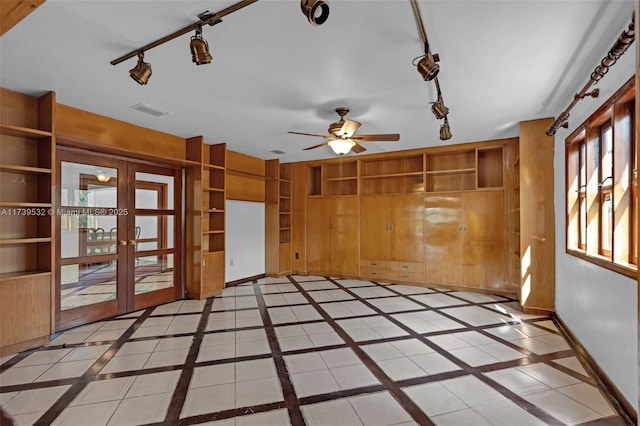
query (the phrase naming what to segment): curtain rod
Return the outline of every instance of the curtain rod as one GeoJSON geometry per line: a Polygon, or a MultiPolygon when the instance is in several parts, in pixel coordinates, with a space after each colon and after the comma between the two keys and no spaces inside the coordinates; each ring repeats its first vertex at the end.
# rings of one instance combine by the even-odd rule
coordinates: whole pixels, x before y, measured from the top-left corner
{"type": "Polygon", "coordinates": [[[632,15],[631,22],[626,30],[621,33],[621,34],[607,54],[591,74],[590,79],[580,92],[574,96],[573,100],[566,110],[561,113],[556,119],[550,128],[546,132],[546,136],[553,136],[560,127],[567,128],[571,109],[581,100],[588,96],[597,97],[599,93],[599,89],[588,92],[591,86],[600,80],[626,51],[630,45],[634,42],[635,36],[635,11],[632,15]]]}

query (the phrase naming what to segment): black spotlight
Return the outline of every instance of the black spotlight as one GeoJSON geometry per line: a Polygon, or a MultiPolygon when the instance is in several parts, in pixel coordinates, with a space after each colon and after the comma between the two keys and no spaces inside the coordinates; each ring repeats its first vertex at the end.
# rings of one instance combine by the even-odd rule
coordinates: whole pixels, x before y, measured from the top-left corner
{"type": "Polygon", "coordinates": [[[316,25],[320,25],[324,23],[328,19],[329,13],[329,6],[327,0],[301,0],[301,8],[303,13],[307,18],[311,24],[316,25]]]}

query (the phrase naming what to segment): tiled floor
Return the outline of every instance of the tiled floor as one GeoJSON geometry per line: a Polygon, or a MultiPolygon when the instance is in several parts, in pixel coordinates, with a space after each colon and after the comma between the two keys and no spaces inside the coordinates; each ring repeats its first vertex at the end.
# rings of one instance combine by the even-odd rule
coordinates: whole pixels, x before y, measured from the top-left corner
{"type": "Polygon", "coordinates": [[[125,425],[148,424],[181,425],[318,425],[337,426],[360,425],[524,425],[625,424],[607,402],[551,319],[522,314],[516,302],[499,296],[318,277],[293,276],[276,279],[268,278],[226,289],[223,296],[203,301],[179,301],[67,331],[56,338],[47,347],[0,359],[0,406],[20,425],[125,425]]]}

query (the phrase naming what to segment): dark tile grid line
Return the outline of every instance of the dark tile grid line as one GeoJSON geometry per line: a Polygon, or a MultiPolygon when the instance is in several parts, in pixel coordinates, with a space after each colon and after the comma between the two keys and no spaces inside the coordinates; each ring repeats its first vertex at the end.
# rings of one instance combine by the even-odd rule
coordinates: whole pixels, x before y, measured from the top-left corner
{"type": "MultiPolygon", "coordinates": [[[[559,350],[552,353],[540,355],[528,349],[519,346],[510,341],[501,338],[488,332],[489,329],[501,327],[507,325],[512,325],[525,324],[532,325],[556,335],[562,336],[562,333],[539,326],[534,323],[544,321],[553,321],[557,325],[556,321],[551,317],[546,317],[524,320],[513,320],[500,324],[493,324],[478,326],[473,325],[462,320],[445,311],[455,306],[432,307],[418,300],[413,299],[398,292],[390,286],[384,286],[389,290],[418,304],[425,308],[462,324],[465,331],[475,331],[500,343],[524,354],[526,358],[484,366],[474,367],[485,372],[537,363],[544,363],[569,375],[581,381],[597,387],[597,383],[592,377],[586,376],[572,369],[552,361],[572,356],[578,356],[574,348],[567,350],[559,350]]],[[[510,316],[496,309],[489,308],[485,305],[498,303],[496,302],[485,302],[481,303],[469,302],[466,306],[476,306],[487,309],[491,312],[505,316],[510,316]]],[[[455,330],[446,330],[442,333],[438,334],[453,334],[459,332],[456,328],[455,330]]],[[[431,337],[436,333],[425,333],[424,336],[431,337]]],[[[458,298],[462,300],[459,296],[448,294],[448,296],[458,298]]],[[[448,293],[438,289],[434,289],[440,293],[448,293]]]]}
{"type": "Polygon", "coordinates": [[[189,387],[190,382],[194,372],[196,360],[199,352],[204,335],[205,328],[206,328],[214,299],[212,298],[206,301],[198,326],[193,338],[190,349],[183,367],[169,406],[165,418],[165,423],[170,424],[174,424],[178,422],[186,397],[189,387]]]}
{"type": "MultiPolygon", "coordinates": [[[[280,382],[284,400],[276,402],[232,409],[186,417],[179,420],[181,426],[226,419],[283,408],[287,409],[292,425],[305,425],[298,399],[290,379],[280,346],[275,333],[275,329],[270,317],[259,284],[254,280],[253,287],[263,325],[243,328],[229,329],[225,331],[238,331],[246,329],[259,329],[264,328],[270,348],[271,353],[245,356],[210,361],[198,362],[197,367],[260,359],[273,359],[280,382]]],[[[216,329],[205,334],[212,334],[224,332],[216,329]]],[[[238,310],[229,309],[224,312],[233,312],[238,310]]]]}
{"type": "Polygon", "coordinates": [[[140,326],[148,317],[154,308],[150,308],[137,318],[134,322],[103,354],[81,377],[76,379],[69,389],[34,423],[34,426],[41,426],[50,425],[60,414],[79,394],[107,364],[128,339],[140,326]]]}
{"type": "MultiPolygon", "coordinates": [[[[399,321],[370,303],[365,299],[360,298],[348,288],[341,285],[335,280],[328,278],[327,279],[354,296],[362,303],[374,310],[413,337],[416,338],[444,357],[458,366],[468,374],[474,376],[500,393],[505,397],[542,421],[549,425],[563,425],[565,424],[528,401],[491,379],[482,374],[482,370],[476,367],[471,366],[455,357],[448,352],[432,342],[424,336],[416,332],[399,321]]],[[[426,306],[424,307],[431,309],[439,313],[437,309],[426,306]]],[[[448,316],[451,320],[456,318],[448,316]]],[[[399,385],[394,382],[394,387],[399,385]]]]}
{"type": "MultiPolygon", "coordinates": [[[[416,422],[421,425],[435,425],[429,418],[400,388],[351,337],[336,322],[299,284],[292,276],[289,276],[290,281],[294,284],[309,302],[320,314],[323,318],[333,329],[347,344],[350,348],[396,401],[412,418],[416,422]]],[[[343,393],[337,393],[339,396],[343,393]]]]}
{"type": "MultiPolygon", "coordinates": [[[[593,377],[587,376],[561,364],[552,361],[574,355],[584,367],[585,361],[581,359],[579,352],[560,330],[560,326],[553,316],[543,317],[511,322],[512,325],[522,323],[530,325],[555,335],[564,337],[572,349],[539,355],[525,348],[520,347],[495,335],[485,332],[489,328],[500,327],[506,324],[479,326],[474,326],[441,311],[459,306],[450,306],[432,307],[420,301],[409,297],[413,295],[406,295],[393,289],[392,285],[385,285],[375,282],[400,296],[404,297],[429,309],[435,311],[463,324],[467,330],[473,330],[525,354],[528,358],[483,366],[475,367],[481,371],[487,372],[536,363],[544,363],[578,380],[598,388],[597,382],[593,377]],[[550,329],[536,323],[550,321],[556,326],[557,330],[550,329]]],[[[484,302],[480,303],[468,301],[468,305],[480,307],[502,315],[506,314],[489,306],[498,302],[484,302]]],[[[602,421],[607,425],[611,421],[616,422],[620,421],[626,425],[619,412],[616,416],[597,420],[587,423],[595,425],[602,421]]],[[[466,301],[462,296],[451,294],[460,290],[445,290],[433,288],[434,292],[466,301]]],[[[424,381],[419,378],[399,382],[403,386],[422,383],[424,381]]],[[[618,407],[617,402],[609,400],[613,407],[618,407]]],[[[458,330],[447,330],[446,333],[454,333],[458,330]]],[[[510,301],[518,301],[501,295],[510,301]]],[[[432,336],[433,334],[428,333],[424,336],[432,336]]],[[[609,395],[605,396],[610,399],[609,395]]]]}

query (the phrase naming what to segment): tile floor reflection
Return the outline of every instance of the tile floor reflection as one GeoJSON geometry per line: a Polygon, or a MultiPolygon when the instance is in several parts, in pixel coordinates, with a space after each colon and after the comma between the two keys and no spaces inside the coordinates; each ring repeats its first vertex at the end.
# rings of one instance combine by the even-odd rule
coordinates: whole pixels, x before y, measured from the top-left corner
{"type": "Polygon", "coordinates": [[[20,425],[40,424],[71,425],[203,424],[223,426],[236,425],[501,425],[626,424],[596,386],[552,318],[523,315],[514,301],[500,296],[319,277],[296,276],[279,278],[265,278],[225,289],[222,296],[202,301],[178,301],[63,332],[45,347],[0,359],[0,406],[20,425]]]}

